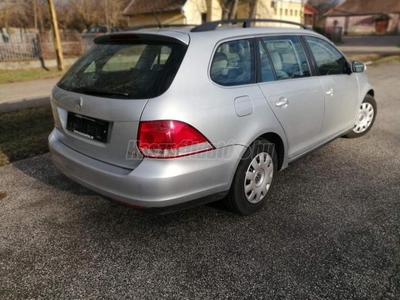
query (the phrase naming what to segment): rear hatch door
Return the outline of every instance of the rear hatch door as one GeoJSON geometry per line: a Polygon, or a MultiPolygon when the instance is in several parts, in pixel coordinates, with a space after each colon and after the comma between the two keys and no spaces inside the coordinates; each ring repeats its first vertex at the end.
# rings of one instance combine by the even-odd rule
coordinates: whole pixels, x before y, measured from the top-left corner
{"type": "Polygon", "coordinates": [[[98,37],[95,41],[95,45],[81,58],[77,62],[60,81],[54,89],[52,95],[52,107],[59,138],[62,143],[75,150],[90,157],[115,165],[126,168],[133,169],[141,162],[142,158],[136,146],[140,118],[148,100],[162,95],[170,86],[179,68],[187,49],[187,44],[181,39],[155,34],[116,34],[98,37]]]}

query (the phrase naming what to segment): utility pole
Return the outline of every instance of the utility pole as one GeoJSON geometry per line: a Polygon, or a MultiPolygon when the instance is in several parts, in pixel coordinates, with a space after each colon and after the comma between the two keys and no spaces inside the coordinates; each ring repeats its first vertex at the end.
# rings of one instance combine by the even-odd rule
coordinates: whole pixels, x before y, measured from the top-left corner
{"type": "Polygon", "coordinates": [[[54,45],[56,53],[58,69],[59,71],[63,71],[64,69],[64,65],[62,49],[59,32],[57,18],[54,4],[53,0],[48,0],[49,7],[50,11],[51,20],[53,31],[53,37],[54,45]]]}
{"type": "Polygon", "coordinates": [[[37,0],[33,0],[33,4],[34,20],[34,26],[37,31],[38,28],[37,13],[37,0]]]}

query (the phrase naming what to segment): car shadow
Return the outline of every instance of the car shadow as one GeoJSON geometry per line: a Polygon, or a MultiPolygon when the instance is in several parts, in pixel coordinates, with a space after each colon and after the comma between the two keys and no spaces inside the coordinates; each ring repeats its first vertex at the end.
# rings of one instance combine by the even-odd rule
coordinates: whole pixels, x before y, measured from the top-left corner
{"type": "Polygon", "coordinates": [[[91,195],[95,195],[95,193],[73,181],[64,175],[56,168],[51,160],[49,152],[35,157],[15,162],[12,165],[27,176],[44,184],[55,188],[62,191],[68,191],[74,195],[83,196],[91,195]]]}
{"type": "MultiPolygon", "coordinates": [[[[124,210],[129,211],[136,215],[138,213],[146,218],[149,216],[151,220],[153,216],[157,216],[163,218],[164,215],[160,214],[150,214],[141,212],[114,202],[110,199],[108,199],[89,189],[73,181],[59,171],[52,162],[49,153],[12,163],[13,167],[17,169],[29,177],[57,190],[69,193],[72,196],[90,197],[95,199],[98,201],[106,203],[106,207],[120,207],[124,210]]],[[[228,212],[221,201],[217,201],[205,205],[205,206],[221,212],[228,212]]]]}
{"type": "MultiPolygon", "coordinates": [[[[215,219],[225,219],[228,223],[232,220],[239,220],[243,218],[226,210],[220,201],[165,215],[151,215],[121,205],[106,199],[94,192],[76,183],[65,176],[56,168],[52,162],[49,153],[32,158],[13,163],[13,167],[17,169],[29,177],[55,190],[56,200],[62,202],[64,213],[69,214],[71,209],[81,217],[78,222],[89,226],[102,224],[102,226],[113,227],[120,232],[125,230],[120,227],[120,223],[127,225],[123,228],[139,227],[162,227],[167,224],[191,222],[194,218],[200,222],[211,222],[215,219]]],[[[330,166],[330,160],[337,162],[341,151],[336,147],[328,145],[298,161],[285,171],[277,173],[274,186],[269,196],[269,200],[261,214],[268,214],[275,218],[274,211],[279,211],[278,205],[284,206],[290,210],[295,210],[298,204],[296,199],[313,197],[312,193],[317,189],[325,184],[333,184],[335,177],[340,178],[347,162],[343,158],[342,166],[330,166]],[[327,166],[330,174],[327,174],[327,166]],[[286,207],[291,204],[293,207],[286,207]]],[[[40,199],[40,206],[50,205],[48,199],[40,199]]],[[[244,216],[243,220],[248,219],[244,216]]]]}

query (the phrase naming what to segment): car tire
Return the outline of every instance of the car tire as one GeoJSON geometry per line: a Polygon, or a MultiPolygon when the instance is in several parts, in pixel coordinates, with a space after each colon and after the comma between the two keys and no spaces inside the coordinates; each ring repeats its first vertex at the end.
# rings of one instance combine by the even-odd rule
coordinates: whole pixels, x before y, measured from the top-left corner
{"type": "Polygon", "coordinates": [[[375,99],[370,95],[366,95],[363,101],[360,106],[355,123],[354,128],[348,133],[343,137],[348,138],[356,138],[364,136],[372,127],[375,121],[376,116],[377,112],[377,105],[375,99]]]}
{"type": "Polygon", "coordinates": [[[230,210],[240,215],[248,215],[254,213],[259,210],[265,205],[278,169],[278,161],[275,149],[275,145],[264,139],[258,139],[252,144],[248,148],[242,158],[238,166],[229,192],[227,196],[223,201],[226,207],[230,210]]]}

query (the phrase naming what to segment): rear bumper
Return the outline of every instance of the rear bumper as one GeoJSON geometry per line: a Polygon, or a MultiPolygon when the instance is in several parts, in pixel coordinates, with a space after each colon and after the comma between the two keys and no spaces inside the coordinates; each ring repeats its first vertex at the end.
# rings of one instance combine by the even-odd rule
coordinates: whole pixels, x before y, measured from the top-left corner
{"type": "Polygon", "coordinates": [[[223,197],[229,190],[239,159],[244,151],[244,147],[238,145],[217,149],[196,155],[175,159],[145,159],[133,170],[122,168],[91,158],[72,149],[60,142],[57,136],[56,128],[49,137],[49,146],[52,159],[57,168],[68,177],[96,192],[124,204],[146,208],[150,211],[159,212],[164,210],[168,212],[174,207],[178,209],[185,208],[186,204],[195,205],[213,201],[223,197]]]}

